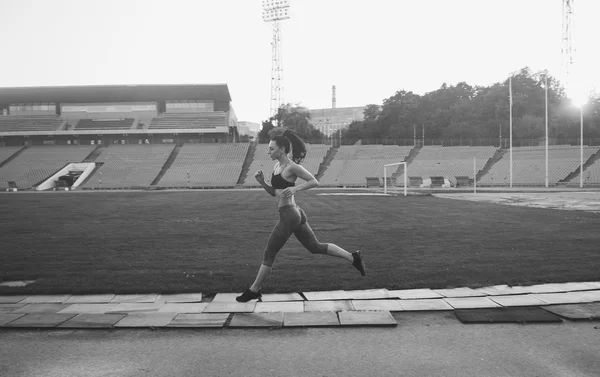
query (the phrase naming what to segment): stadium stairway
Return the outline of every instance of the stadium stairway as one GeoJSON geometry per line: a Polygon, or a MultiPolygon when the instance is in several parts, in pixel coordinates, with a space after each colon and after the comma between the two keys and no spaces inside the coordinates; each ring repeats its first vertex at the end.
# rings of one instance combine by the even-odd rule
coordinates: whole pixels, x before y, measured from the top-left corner
{"type": "Polygon", "coordinates": [[[86,163],[90,162],[94,162],[98,156],[102,153],[104,147],[102,145],[98,145],[82,162],[86,162],[86,163]]]}
{"type": "Polygon", "coordinates": [[[331,163],[335,156],[339,148],[335,147],[331,147],[327,152],[327,153],[323,161],[319,166],[318,172],[315,178],[318,180],[320,180],[331,163]]]}
{"type": "Polygon", "coordinates": [[[256,145],[255,143],[251,143],[248,149],[248,151],[245,159],[243,163],[241,172],[237,182],[236,187],[239,185],[243,185],[248,175],[250,167],[254,159],[255,154],[256,150],[256,145]]]}
{"type": "Polygon", "coordinates": [[[18,150],[5,160],[4,161],[0,161],[0,168],[6,165],[16,158],[17,157],[24,151],[29,147],[27,146],[23,146],[22,148],[18,150]]]}
{"type": "MultiPolygon", "coordinates": [[[[411,166],[410,165],[418,155],[420,151],[420,148],[415,146],[410,152],[407,159],[406,160],[408,166],[411,166]]],[[[390,178],[392,182],[397,182],[397,181],[404,173],[404,166],[402,165],[398,165],[398,169],[394,172],[390,178]]]]}
{"type": "Polygon", "coordinates": [[[478,181],[488,173],[494,164],[501,160],[503,157],[508,151],[509,150],[498,149],[492,158],[489,159],[483,169],[478,172],[476,177],[477,181],[478,181]]]}
{"type": "Polygon", "coordinates": [[[150,186],[154,186],[157,185],[168,170],[171,167],[183,145],[181,144],[176,144],[176,145],[167,159],[164,164],[157,176],[151,183],[150,186]]]}
{"type": "MultiPolygon", "coordinates": [[[[572,172],[564,179],[558,182],[558,185],[579,184],[579,176],[581,168],[581,166],[576,169],[576,170],[572,172]]],[[[583,167],[583,172],[587,169],[592,165],[598,160],[600,160],[600,148],[596,153],[591,156],[588,160],[584,162],[583,167]]]]}

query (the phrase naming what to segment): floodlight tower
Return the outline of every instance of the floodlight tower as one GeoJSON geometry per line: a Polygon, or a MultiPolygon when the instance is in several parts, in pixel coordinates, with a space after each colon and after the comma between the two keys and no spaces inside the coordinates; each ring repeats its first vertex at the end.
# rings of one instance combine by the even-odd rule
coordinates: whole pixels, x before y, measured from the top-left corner
{"type": "Polygon", "coordinates": [[[573,12],[574,0],[562,0],[562,37],[561,60],[561,65],[565,89],[567,90],[567,94],[570,94],[571,84],[571,71],[573,63],[573,57],[574,51],[572,38],[573,24],[573,12]]]}
{"type": "Polygon", "coordinates": [[[282,45],[281,38],[282,34],[281,25],[281,21],[290,18],[288,13],[290,6],[290,0],[263,0],[263,22],[272,22],[273,28],[273,33],[271,45],[272,49],[271,87],[270,111],[271,115],[275,115],[283,102],[283,75],[282,52],[282,45]]]}

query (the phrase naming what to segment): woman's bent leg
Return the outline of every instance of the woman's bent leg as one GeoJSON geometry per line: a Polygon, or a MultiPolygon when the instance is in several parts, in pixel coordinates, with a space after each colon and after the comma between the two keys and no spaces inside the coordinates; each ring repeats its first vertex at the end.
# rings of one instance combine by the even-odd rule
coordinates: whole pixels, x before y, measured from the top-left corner
{"type": "Polygon", "coordinates": [[[319,242],[313,231],[307,221],[306,215],[302,209],[301,212],[301,224],[293,233],[302,245],[313,254],[325,254],[345,259],[350,262],[353,262],[352,254],[337,245],[330,243],[323,243],[319,242]]]}

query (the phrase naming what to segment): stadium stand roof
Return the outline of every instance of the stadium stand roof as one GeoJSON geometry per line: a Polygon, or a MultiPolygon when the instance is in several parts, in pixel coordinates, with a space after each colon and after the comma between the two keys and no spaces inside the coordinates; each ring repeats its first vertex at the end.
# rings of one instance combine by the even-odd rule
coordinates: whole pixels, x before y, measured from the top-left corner
{"type": "Polygon", "coordinates": [[[183,84],[181,85],[112,85],[90,86],[59,86],[37,87],[16,87],[0,88],[0,103],[42,103],[65,102],[79,103],[90,102],[132,102],[155,101],[179,101],[204,100],[231,101],[229,89],[227,84],[183,84]]]}

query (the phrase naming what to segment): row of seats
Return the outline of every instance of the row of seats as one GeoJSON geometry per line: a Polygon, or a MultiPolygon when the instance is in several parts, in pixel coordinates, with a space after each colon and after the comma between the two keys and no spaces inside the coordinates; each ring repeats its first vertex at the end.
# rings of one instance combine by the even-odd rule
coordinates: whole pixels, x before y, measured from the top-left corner
{"type": "Polygon", "coordinates": [[[62,125],[63,121],[60,117],[44,115],[26,115],[21,116],[7,115],[0,115],[0,132],[31,131],[56,131],[62,125]]]}
{"type": "MultiPolygon", "coordinates": [[[[353,146],[343,146],[339,147],[334,157],[321,179],[321,184],[325,186],[365,186],[367,177],[383,177],[383,169],[385,164],[397,163],[406,160],[411,151],[412,147],[403,147],[395,145],[390,146],[378,145],[357,145],[353,146]]],[[[394,168],[389,170],[389,177],[398,169],[398,165],[394,168]]]]}
{"type": "MultiPolygon", "coordinates": [[[[513,147],[512,180],[513,184],[520,185],[545,184],[545,147],[513,147]]],[[[552,146],[548,148],[548,176],[549,184],[554,185],[565,179],[579,168],[580,164],[580,147],[574,146],[552,146]]],[[[490,169],[477,183],[484,185],[510,185],[510,156],[507,151],[490,169]]],[[[583,159],[585,163],[591,156],[598,152],[599,148],[595,147],[584,146],[583,151],[583,159]]]]}
{"type": "MultiPolygon", "coordinates": [[[[496,152],[496,147],[477,147],[465,146],[451,147],[425,146],[420,149],[418,154],[412,163],[408,167],[408,176],[425,178],[434,177],[444,177],[449,180],[452,184],[456,185],[456,177],[461,176],[466,176],[473,180],[474,175],[485,167],[489,159],[493,157],[496,152]],[[474,167],[473,159],[475,159],[475,170],[474,167]]],[[[403,184],[405,175],[401,174],[398,178],[397,183],[403,184]]]]}
{"type": "Polygon", "coordinates": [[[93,150],[95,146],[63,146],[59,147],[49,146],[37,146],[35,147],[27,148],[7,164],[0,168],[0,187],[4,188],[8,187],[8,181],[15,181],[20,188],[28,188],[41,182],[70,162],[82,162],[93,150]]]}
{"type": "Polygon", "coordinates": [[[97,157],[95,161],[104,163],[93,176],[81,187],[97,188],[148,187],[157,176],[175,147],[173,144],[124,145],[115,145],[113,144],[103,150],[101,154],[97,157]]]}
{"type": "Polygon", "coordinates": [[[225,112],[208,112],[206,113],[165,113],[152,119],[148,127],[150,129],[190,129],[213,128],[227,125],[225,112]]]}
{"type": "Polygon", "coordinates": [[[184,144],[181,148],[174,162],[158,183],[158,187],[186,187],[209,186],[235,186],[240,175],[244,161],[248,152],[249,144],[211,144],[207,145],[199,144],[184,144]]]}
{"type": "Polygon", "coordinates": [[[132,118],[125,118],[123,119],[81,119],[76,123],[75,129],[82,130],[96,130],[103,129],[101,130],[109,129],[113,130],[124,129],[130,129],[133,125],[136,119],[132,118]]]}
{"type": "MultiPolygon", "coordinates": [[[[217,186],[234,186],[239,179],[250,144],[183,144],[172,164],[158,183],[158,187],[217,186]]],[[[172,144],[151,144],[147,145],[112,145],[105,147],[95,161],[105,163],[82,187],[115,188],[141,186],[149,186],[158,175],[176,146],[172,144]]],[[[405,160],[411,151],[411,147],[388,146],[341,146],[320,180],[322,186],[365,186],[367,177],[383,178],[383,165],[405,160]]],[[[16,181],[19,187],[28,188],[40,182],[69,162],[82,162],[96,146],[36,146],[26,148],[12,160],[0,168],[0,185],[5,188],[8,181],[16,181]]],[[[408,176],[426,178],[443,175],[453,183],[456,176],[466,176],[473,178],[473,156],[476,156],[476,170],[481,171],[495,150],[487,147],[423,147],[408,168],[408,176]]],[[[545,178],[544,147],[516,147],[513,151],[513,183],[519,185],[543,184],[545,178]]],[[[550,148],[549,179],[552,185],[563,180],[579,167],[579,147],[561,146],[550,148]]],[[[267,145],[259,144],[255,151],[244,186],[248,187],[257,186],[254,176],[256,170],[263,170],[266,179],[269,183],[274,164],[267,153],[267,145]]],[[[509,178],[509,158],[506,152],[478,182],[482,185],[507,185],[509,178]]],[[[303,164],[313,175],[317,174],[331,147],[327,145],[307,144],[307,157],[303,164]]],[[[584,171],[585,182],[589,184],[600,184],[600,161],[596,161],[584,171]]],[[[0,164],[19,151],[20,147],[0,147],[0,164]]],[[[599,151],[599,147],[584,147],[584,161],[599,151]]],[[[396,167],[388,170],[388,177],[394,174],[396,167]]],[[[400,173],[397,183],[402,186],[403,177],[400,173]]]]}

